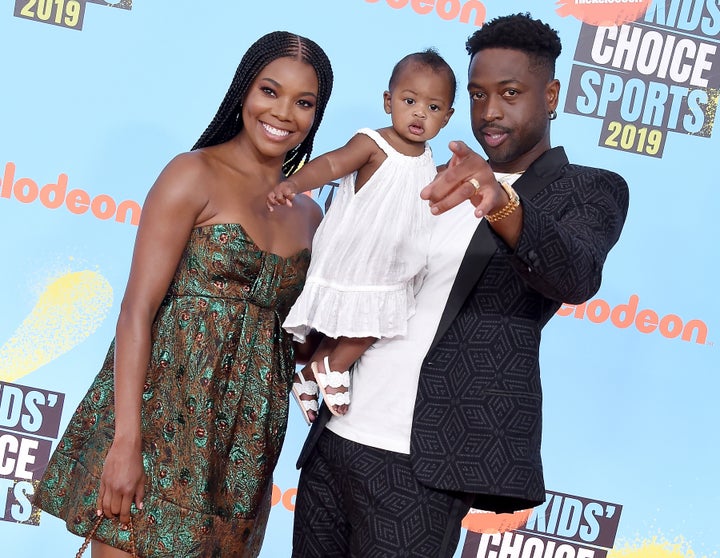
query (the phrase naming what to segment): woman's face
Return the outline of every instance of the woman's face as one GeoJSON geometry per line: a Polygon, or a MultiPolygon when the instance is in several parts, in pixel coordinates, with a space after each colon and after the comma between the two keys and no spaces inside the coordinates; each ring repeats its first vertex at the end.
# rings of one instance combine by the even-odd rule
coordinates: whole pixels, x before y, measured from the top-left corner
{"type": "Polygon", "coordinates": [[[284,157],[287,152],[301,143],[311,130],[315,117],[318,92],[318,79],[314,68],[309,64],[294,58],[282,57],[271,62],[264,67],[250,86],[242,108],[243,128],[240,135],[245,135],[260,154],[266,157],[284,157]]]}

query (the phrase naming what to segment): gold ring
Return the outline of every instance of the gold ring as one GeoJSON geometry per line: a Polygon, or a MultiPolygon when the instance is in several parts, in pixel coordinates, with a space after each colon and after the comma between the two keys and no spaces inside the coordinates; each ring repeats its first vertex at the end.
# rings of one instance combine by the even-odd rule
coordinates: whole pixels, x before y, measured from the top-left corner
{"type": "Polygon", "coordinates": [[[480,189],[480,184],[477,179],[473,178],[469,178],[468,181],[473,187],[474,189],[474,194],[478,193],[480,189]]]}

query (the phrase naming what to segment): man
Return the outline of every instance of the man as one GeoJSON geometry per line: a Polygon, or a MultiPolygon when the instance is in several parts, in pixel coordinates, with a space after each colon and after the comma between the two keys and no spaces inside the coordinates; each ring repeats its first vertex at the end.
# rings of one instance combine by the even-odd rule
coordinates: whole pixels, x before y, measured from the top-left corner
{"type": "Polygon", "coordinates": [[[352,402],[346,415],[332,418],[324,407],[310,433],[297,464],[302,467],[296,503],[293,557],[373,558],[382,556],[451,557],[459,542],[461,521],[471,507],[503,513],[536,506],[546,499],[541,460],[541,397],[539,347],[541,329],[564,302],[577,304],[589,299],[599,288],[604,260],[620,234],[628,208],[628,186],[619,175],[605,170],[569,164],[562,147],[550,148],[550,122],[555,118],[560,86],[553,73],[562,46],[555,30],[525,13],[493,19],[472,35],[466,45],[470,58],[468,85],[473,133],[487,156],[487,162],[462,142],[450,142],[453,154],[447,166],[422,193],[438,218],[429,251],[428,271],[405,337],[380,340],[361,357],[354,370],[352,402]]]}

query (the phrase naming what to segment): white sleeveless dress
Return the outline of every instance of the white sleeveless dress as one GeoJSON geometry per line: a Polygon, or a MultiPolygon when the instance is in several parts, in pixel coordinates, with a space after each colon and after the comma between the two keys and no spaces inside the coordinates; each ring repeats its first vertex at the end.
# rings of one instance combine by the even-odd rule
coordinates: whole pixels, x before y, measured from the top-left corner
{"type": "Polygon", "coordinates": [[[424,278],[432,217],[428,203],[419,197],[420,192],[437,174],[430,147],[426,144],[424,153],[416,158],[398,153],[376,130],[364,128],[357,131],[371,137],[388,157],[359,191],[355,192],[356,172],[343,178],[328,210],[314,237],[311,261],[303,291],[291,309],[282,326],[301,343],[312,328],[330,337],[392,337],[406,334],[407,320],[415,312],[415,294],[424,278]]]}

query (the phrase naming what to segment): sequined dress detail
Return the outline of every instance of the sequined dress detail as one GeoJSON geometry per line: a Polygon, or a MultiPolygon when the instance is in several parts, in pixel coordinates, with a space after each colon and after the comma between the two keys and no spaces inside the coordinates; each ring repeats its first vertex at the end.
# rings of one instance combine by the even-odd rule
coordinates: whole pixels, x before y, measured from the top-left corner
{"type": "MultiPolygon", "coordinates": [[[[308,249],[286,258],[260,250],[238,223],[195,227],[152,327],[153,346],[142,397],[143,460],[147,477],[143,511],[132,510],[138,555],[147,558],[256,557],[259,553],[270,508],[273,473],[285,435],[288,412],[288,396],[295,367],[291,336],[280,326],[303,286],[310,257],[308,249]]],[[[55,451],[34,497],[35,505],[64,520],[69,530],[84,537],[93,525],[102,466],[114,433],[113,378],[114,342],[101,369],[79,405],[55,451]]],[[[97,532],[96,539],[129,552],[129,533],[106,519],[97,532]]]]}

